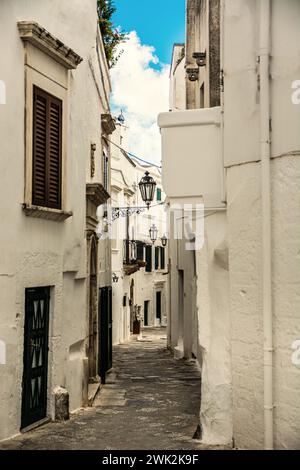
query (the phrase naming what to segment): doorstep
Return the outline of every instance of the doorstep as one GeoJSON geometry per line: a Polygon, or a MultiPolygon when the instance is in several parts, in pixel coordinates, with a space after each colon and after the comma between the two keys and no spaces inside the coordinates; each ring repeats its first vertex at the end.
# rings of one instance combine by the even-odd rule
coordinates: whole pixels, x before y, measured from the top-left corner
{"type": "Polygon", "coordinates": [[[45,424],[49,423],[52,420],[48,417],[46,417],[24,428],[22,428],[20,432],[23,433],[25,433],[33,430],[44,425],[45,424]]]}
{"type": "Polygon", "coordinates": [[[90,383],[88,386],[88,406],[91,407],[100,389],[101,384],[99,383],[101,382],[97,382],[95,383],[90,383]]]}

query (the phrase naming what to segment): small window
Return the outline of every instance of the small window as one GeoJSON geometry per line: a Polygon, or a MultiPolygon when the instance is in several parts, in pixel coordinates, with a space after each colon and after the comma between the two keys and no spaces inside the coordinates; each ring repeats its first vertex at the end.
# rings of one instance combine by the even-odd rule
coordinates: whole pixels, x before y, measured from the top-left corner
{"type": "Polygon", "coordinates": [[[164,247],[160,247],[160,267],[163,271],[165,268],[165,249],[164,247]]]}
{"type": "Polygon", "coordinates": [[[144,260],[144,243],[139,241],[136,242],[137,248],[137,260],[143,262],[144,260]]]}
{"type": "Polygon", "coordinates": [[[32,189],[32,203],[38,206],[61,209],[61,181],[62,165],[61,161],[62,151],[62,101],[35,86],[33,92],[33,166],[32,189]]]}
{"type": "Polygon", "coordinates": [[[147,245],[146,248],[146,266],[145,271],[148,272],[152,272],[152,245],[147,245]]]}
{"type": "Polygon", "coordinates": [[[161,188],[157,188],[157,201],[161,201],[161,188]]]}
{"type": "Polygon", "coordinates": [[[158,270],[159,268],[159,257],[160,247],[155,247],[155,270],[158,270]]]}
{"type": "Polygon", "coordinates": [[[108,162],[109,160],[107,155],[106,152],[103,152],[103,185],[105,190],[108,191],[109,187],[109,180],[108,182],[109,175],[108,162]]]}

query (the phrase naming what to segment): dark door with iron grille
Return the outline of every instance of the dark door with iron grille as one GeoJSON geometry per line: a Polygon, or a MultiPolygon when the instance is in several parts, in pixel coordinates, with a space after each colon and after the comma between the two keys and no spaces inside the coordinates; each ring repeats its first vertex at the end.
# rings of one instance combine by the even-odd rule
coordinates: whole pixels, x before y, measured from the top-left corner
{"type": "Polygon", "coordinates": [[[105,383],[106,372],[112,368],[112,286],[100,288],[99,316],[100,333],[99,337],[100,343],[99,348],[100,356],[98,361],[99,367],[98,373],[101,378],[102,383],[105,383]]]}
{"type": "Polygon", "coordinates": [[[50,293],[50,287],[43,288],[34,288],[26,289],[25,294],[25,315],[24,338],[24,359],[22,401],[21,429],[26,427],[46,417],[47,407],[47,380],[48,358],[49,309],[50,293]]]}

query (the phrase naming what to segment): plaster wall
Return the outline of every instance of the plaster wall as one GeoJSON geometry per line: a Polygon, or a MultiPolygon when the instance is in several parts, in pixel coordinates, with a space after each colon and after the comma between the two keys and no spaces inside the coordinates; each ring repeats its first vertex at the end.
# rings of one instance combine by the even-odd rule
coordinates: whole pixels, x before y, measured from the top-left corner
{"type": "Polygon", "coordinates": [[[197,357],[202,369],[200,421],[202,432],[202,441],[206,444],[231,444],[232,434],[231,378],[230,351],[230,320],[229,297],[229,273],[227,236],[226,211],[215,214],[207,213],[205,219],[205,240],[203,248],[196,252],[197,278],[198,345],[199,351],[197,357]]]}
{"type": "MultiPolygon", "coordinates": [[[[228,196],[228,209],[231,317],[232,373],[234,440],[238,447],[253,449],[263,449],[263,337],[261,275],[261,226],[260,163],[253,163],[231,168],[228,172],[228,185],[232,188],[228,196]]],[[[300,383],[299,370],[292,362],[292,344],[299,336],[299,287],[300,271],[298,255],[300,241],[299,218],[299,182],[300,161],[299,156],[287,156],[271,160],[272,184],[272,265],[273,269],[272,286],[273,293],[274,371],[273,387],[274,399],[274,425],[275,449],[299,449],[300,410],[298,400],[300,383]]]]}
{"type": "MultiPolygon", "coordinates": [[[[230,443],[232,436],[238,448],[263,449],[264,431],[262,278],[262,235],[260,146],[259,125],[260,102],[259,83],[259,2],[227,0],[223,4],[221,51],[224,70],[224,126],[222,125],[222,154],[226,171],[227,211],[219,214],[206,214],[204,247],[196,254],[198,321],[192,320],[193,336],[198,335],[198,360],[202,369],[202,395],[200,417],[203,442],[230,443]]],[[[274,352],[273,384],[274,400],[274,447],[280,449],[299,449],[299,366],[292,362],[292,345],[299,337],[299,230],[299,189],[300,107],[292,102],[292,82],[300,78],[299,59],[299,31],[300,5],[296,0],[285,1],[273,0],[271,4],[271,54],[270,59],[271,129],[272,277],[274,352]]],[[[184,269],[184,279],[191,276],[191,264],[184,264],[189,255],[184,253],[180,244],[171,237],[170,244],[171,272],[171,303],[168,332],[169,345],[176,350],[180,333],[178,298],[178,281],[184,269]]],[[[188,28],[194,28],[188,38],[193,45],[195,22],[200,12],[195,1],[188,4],[188,28]]],[[[163,147],[163,158],[173,164],[176,159],[176,148],[163,147]]],[[[182,202],[185,200],[179,190],[171,194],[167,187],[167,196],[182,202]]],[[[185,143],[186,148],[198,139],[189,135],[185,143]]],[[[170,123],[180,123],[174,112],[172,117],[165,117],[170,123]]],[[[193,85],[189,84],[191,103],[193,103],[193,85]]],[[[190,306],[185,314],[193,318],[193,311],[190,306]]],[[[193,163],[195,153],[191,151],[189,157],[193,163]]],[[[207,141],[202,150],[211,149],[207,141]]],[[[197,193],[201,195],[203,184],[197,193]]],[[[195,196],[195,192],[183,196],[195,196]]]]}
{"type": "MultiPolygon", "coordinates": [[[[233,434],[235,443],[239,448],[263,449],[264,430],[263,371],[262,263],[262,233],[261,172],[259,148],[259,72],[257,67],[259,10],[259,2],[246,1],[242,4],[230,0],[225,3],[224,82],[224,153],[227,170],[228,217],[231,322],[233,417],[233,434]],[[243,50],[233,38],[242,35],[247,39],[243,43],[243,50]]],[[[300,276],[299,253],[299,191],[300,107],[292,102],[292,82],[300,76],[299,53],[300,30],[298,26],[300,17],[300,3],[293,0],[282,2],[275,0],[271,2],[271,49],[270,72],[271,110],[270,130],[271,146],[272,268],[272,292],[274,359],[273,376],[274,411],[274,447],[278,449],[300,449],[300,409],[298,401],[300,382],[299,368],[292,362],[292,343],[299,338],[299,282],[300,276]]]]}
{"type": "MultiPolygon", "coordinates": [[[[0,398],[0,440],[19,433],[20,422],[23,364],[24,305],[26,287],[51,286],[49,344],[48,395],[48,415],[54,418],[54,404],[53,389],[57,386],[66,386],[70,395],[70,411],[74,410],[82,405],[82,372],[85,353],[84,345],[87,335],[86,298],[85,281],[87,265],[86,258],[85,223],[85,190],[90,158],[90,142],[97,142],[97,151],[101,155],[99,108],[99,96],[89,64],[89,59],[94,60],[97,30],[96,2],[90,0],[83,5],[80,1],[74,0],[70,9],[70,2],[65,0],[46,2],[31,0],[24,2],[3,0],[0,6],[0,42],[11,46],[3,48],[0,59],[1,79],[5,81],[8,101],[0,110],[0,172],[2,177],[0,191],[0,217],[1,221],[0,238],[1,253],[0,258],[0,338],[5,341],[7,350],[6,364],[0,366],[1,383],[0,398]],[[25,164],[24,153],[25,70],[24,65],[24,47],[18,33],[17,22],[22,20],[36,21],[83,57],[83,61],[76,70],[70,71],[67,86],[68,92],[66,144],[65,197],[66,210],[73,212],[73,216],[63,222],[58,222],[28,217],[23,213],[25,164]]],[[[99,180],[101,175],[97,172],[94,179],[99,180]]],[[[44,62],[52,60],[45,55],[44,62]]]]}
{"type": "Polygon", "coordinates": [[[185,68],[185,61],[184,57],[185,53],[185,44],[176,44],[173,49],[172,60],[170,74],[170,88],[169,103],[169,107],[171,111],[182,110],[186,108],[186,91],[185,68]]]}

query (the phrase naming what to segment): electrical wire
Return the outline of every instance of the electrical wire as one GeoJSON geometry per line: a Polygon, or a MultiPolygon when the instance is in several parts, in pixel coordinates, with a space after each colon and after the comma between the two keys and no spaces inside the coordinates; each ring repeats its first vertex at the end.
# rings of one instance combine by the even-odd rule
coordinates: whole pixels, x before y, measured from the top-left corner
{"type": "Polygon", "coordinates": [[[124,152],[131,157],[146,164],[150,166],[157,167],[155,168],[161,169],[162,167],[152,162],[150,162],[139,157],[126,150],[117,144],[113,142],[106,137],[103,137],[105,140],[118,148],[122,151],[124,152]]]}

